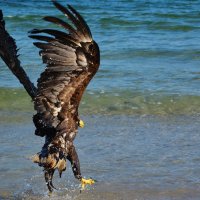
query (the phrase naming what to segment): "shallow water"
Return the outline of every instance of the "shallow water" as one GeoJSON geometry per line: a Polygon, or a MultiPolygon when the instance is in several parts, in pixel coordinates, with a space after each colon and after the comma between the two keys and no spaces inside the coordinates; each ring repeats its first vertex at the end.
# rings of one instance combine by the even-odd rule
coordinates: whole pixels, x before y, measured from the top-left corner
{"type": "MultiPolygon", "coordinates": [[[[125,116],[121,115],[111,116],[81,116],[86,124],[85,128],[80,130],[75,142],[78,152],[81,164],[82,174],[87,177],[94,177],[98,182],[86,192],[79,193],[79,183],[74,179],[69,165],[61,180],[56,173],[54,178],[54,183],[58,190],[51,199],[102,199],[134,199],[166,199],[198,199],[199,194],[200,170],[199,166],[200,156],[199,116],[172,116],[168,117],[142,116],[125,116]]],[[[43,142],[40,137],[33,136],[34,128],[31,122],[26,124],[20,123],[2,123],[0,131],[1,136],[0,161],[0,181],[0,197],[10,198],[39,199],[46,199],[48,195],[41,168],[31,162],[30,156],[39,151],[43,142]]]]}

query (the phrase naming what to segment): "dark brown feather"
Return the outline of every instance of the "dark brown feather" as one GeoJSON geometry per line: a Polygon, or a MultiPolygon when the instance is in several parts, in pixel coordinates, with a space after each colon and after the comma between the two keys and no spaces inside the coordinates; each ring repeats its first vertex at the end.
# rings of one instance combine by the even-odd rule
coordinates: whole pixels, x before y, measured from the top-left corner
{"type": "Polygon", "coordinates": [[[45,21],[51,22],[60,26],[64,28],[69,31],[69,33],[78,35],[77,31],[70,25],[62,20],[55,17],[48,16],[43,18],[45,21]]]}
{"type": "Polygon", "coordinates": [[[91,39],[92,37],[92,35],[90,30],[87,24],[83,18],[72,6],[68,5],[68,7],[76,16],[80,22],[82,30],[83,32],[84,30],[84,34],[87,34],[91,39]]]}
{"type": "Polygon", "coordinates": [[[32,34],[44,33],[54,36],[55,38],[59,38],[61,40],[68,41],[66,42],[71,42],[73,46],[77,46],[78,43],[77,42],[74,38],[69,35],[68,35],[65,33],[64,32],[50,29],[45,29],[37,30],[39,29],[35,29],[29,32],[32,34]]]}

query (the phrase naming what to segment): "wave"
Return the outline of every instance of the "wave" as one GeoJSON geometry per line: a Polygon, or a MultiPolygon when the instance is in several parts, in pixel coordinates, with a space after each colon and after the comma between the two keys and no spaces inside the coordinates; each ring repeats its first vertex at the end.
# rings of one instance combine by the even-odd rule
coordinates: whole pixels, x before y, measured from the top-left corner
{"type": "Polygon", "coordinates": [[[199,60],[200,58],[200,50],[196,49],[186,49],[186,47],[184,47],[184,49],[168,49],[164,48],[150,49],[143,48],[145,49],[122,49],[108,50],[104,53],[103,51],[102,56],[102,58],[110,60],[116,60],[129,59],[133,60],[133,58],[177,58],[181,59],[185,58],[186,59],[199,60]]]}
{"type": "MultiPolygon", "coordinates": [[[[169,94],[161,92],[156,92],[154,93],[138,91],[126,90],[117,90],[116,89],[109,91],[87,91],[84,96],[81,102],[80,107],[80,113],[86,115],[96,114],[115,115],[180,115],[192,115],[200,113],[200,96],[195,95],[191,95],[169,94]]],[[[9,117],[13,114],[20,116],[20,112],[28,114],[33,114],[33,106],[31,100],[24,90],[19,88],[0,88],[0,112],[5,114],[10,112],[9,117]]],[[[3,117],[1,114],[1,118],[3,117]]]]}

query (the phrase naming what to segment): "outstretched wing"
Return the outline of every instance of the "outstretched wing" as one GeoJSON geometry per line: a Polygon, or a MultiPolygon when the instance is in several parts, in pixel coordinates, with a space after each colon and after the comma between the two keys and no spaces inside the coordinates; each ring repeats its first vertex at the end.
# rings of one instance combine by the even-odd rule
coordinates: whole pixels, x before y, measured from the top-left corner
{"type": "Polygon", "coordinates": [[[17,47],[15,41],[9,34],[6,30],[5,27],[5,22],[3,18],[3,14],[1,10],[0,11],[0,56],[5,63],[12,72],[18,79],[22,85],[23,85],[27,92],[31,97],[32,99],[35,97],[36,91],[37,90],[32,82],[31,82],[23,68],[21,66],[20,62],[18,58],[18,52],[17,47]]]}
{"type": "Polygon", "coordinates": [[[35,42],[34,45],[41,49],[40,54],[42,57],[44,63],[46,63],[46,68],[38,80],[38,90],[37,95],[34,101],[37,114],[35,117],[36,127],[43,126],[56,128],[59,123],[59,129],[65,128],[63,127],[62,123],[66,125],[66,118],[70,115],[74,120],[78,120],[78,107],[83,93],[87,85],[98,70],[100,59],[99,49],[97,43],[92,39],[92,35],[88,26],[79,13],[72,7],[69,4],[67,9],[53,0],[54,5],[71,21],[71,24],[55,17],[48,16],[43,19],[47,21],[58,25],[65,29],[66,32],[59,31],[54,29],[32,30],[30,37],[44,42],[35,42]]]}

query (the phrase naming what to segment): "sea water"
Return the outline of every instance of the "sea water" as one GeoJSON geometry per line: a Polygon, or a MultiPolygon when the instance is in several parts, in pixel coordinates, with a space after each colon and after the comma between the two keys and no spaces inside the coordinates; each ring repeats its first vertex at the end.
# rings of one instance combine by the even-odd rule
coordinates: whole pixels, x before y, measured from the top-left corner
{"type": "MultiPolygon", "coordinates": [[[[60,180],[55,175],[55,184],[59,189],[53,198],[92,199],[199,199],[200,170],[199,143],[200,83],[200,20],[200,1],[173,0],[152,1],[138,0],[92,1],[88,0],[82,1],[58,1],[65,5],[69,3],[82,14],[90,27],[95,40],[99,45],[101,52],[101,65],[99,71],[87,89],[80,106],[80,113],[86,124],[86,129],[80,130],[75,142],[81,162],[82,173],[86,176],[91,176],[98,180],[95,187],[79,195],[79,183],[73,179],[69,165],[64,177],[60,180]]],[[[42,170],[30,161],[30,156],[39,151],[44,139],[35,136],[32,121],[33,107],[30,99],[21,86],[2,61],[0,61],[0,162],[0,197],[6,199],[16,198],[23,199],[46,199],[47,191],[43,178],[42,170]]],[[[45,68],[38,54],[38,49],[33,46],[33,40],[28,37],[28,31],[35,28],[55,28],[57,27],[42,20],[44,16],[50,15],[65,18],[59,11],[55,9],[50,1],[35,1],[0,1],[0,7],[3,11],[6,24],[6,28],[15,39],[19,50],[21,64],[24,68],[32,81],[36,84],[40,74],[45,68]]]]}

